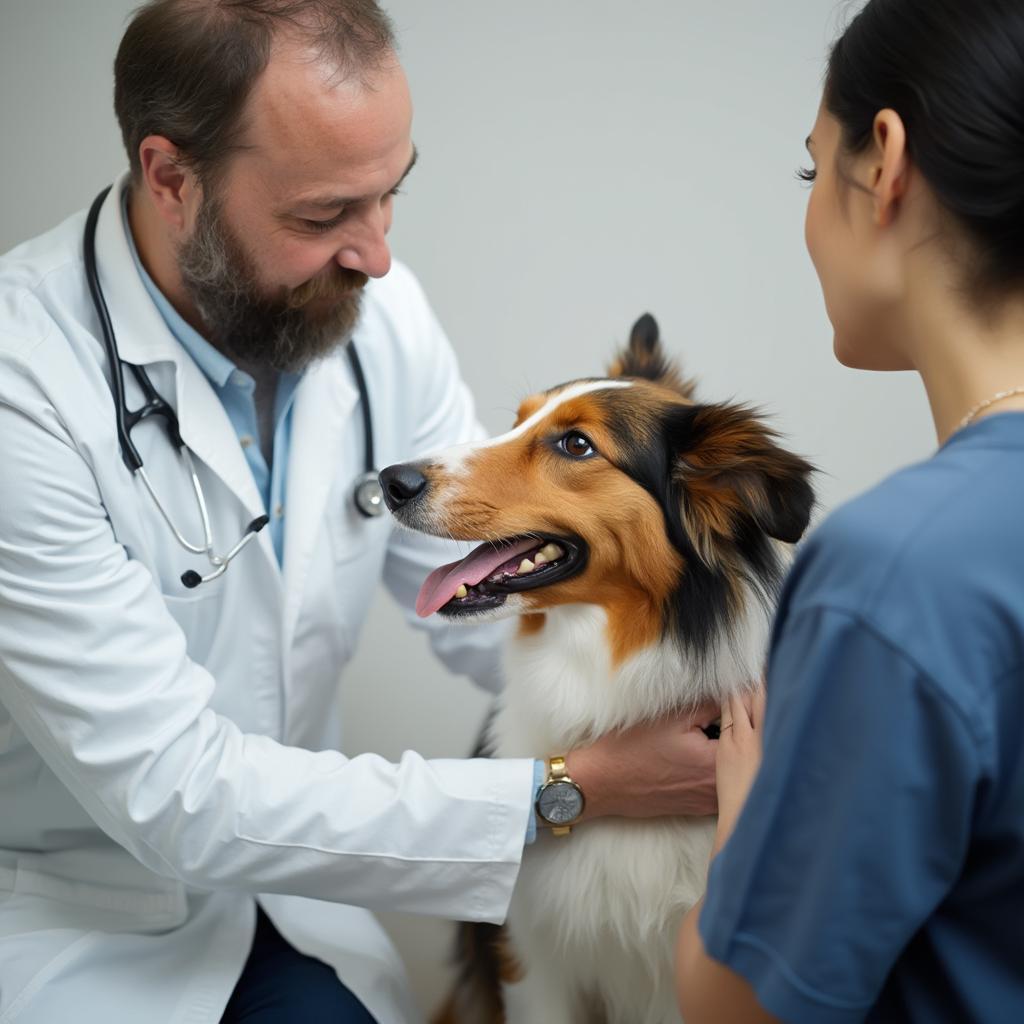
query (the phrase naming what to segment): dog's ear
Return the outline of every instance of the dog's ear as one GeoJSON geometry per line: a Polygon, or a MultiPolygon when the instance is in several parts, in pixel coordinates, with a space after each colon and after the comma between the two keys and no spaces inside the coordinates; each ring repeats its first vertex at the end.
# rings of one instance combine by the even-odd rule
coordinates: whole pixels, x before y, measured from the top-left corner
{"type": "Polygon", "coordinates": [[[685,398],[692,399],[695,386],[694,382],[683,378],[678,367],[666,357],[661,344],[658,324],[650,313],[643,315],[633,326],[628,344],[613,361],[608,370],[608,377],[630,377],[651,380],[677,391],[685,398]]]}
{"type": "Polygon", "coordinates": [[[674,412],[670,427],[674,481],[682,491],[682,518],[705,561],[713,558],[716,541],[742,541],[752,522],[771,537],[794,544],[807,528],[815,501],[809,481],[815,467],[779,445],[778,435],[763,423],[754,410],[741,405],[713,405],[681,406],[674,412]]]}

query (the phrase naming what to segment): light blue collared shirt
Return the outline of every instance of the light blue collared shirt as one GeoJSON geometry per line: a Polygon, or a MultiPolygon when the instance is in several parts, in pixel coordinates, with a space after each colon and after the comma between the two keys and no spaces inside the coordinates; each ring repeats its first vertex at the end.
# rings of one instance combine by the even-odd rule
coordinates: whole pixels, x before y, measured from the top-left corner
{"type": "Polygon", "coordinates": [[[301,374],[283,373],[279,374],[274,407],[274,426],[272,466],[268,467],[260,446],[259,424],[255,398],[255,381],[209,343],[183,319],[156,285],[142,264],[128,223],[126,191],[123,199],[124,221],[129,247],[142,282],[172,334],[203,372],[221,401],[235,430],[269,518],[268,528],[279,565],[283,558],[284,520],[285,512],[284,498],[291,437],[291,412],[295,391],[301,379],[301,374]]]}

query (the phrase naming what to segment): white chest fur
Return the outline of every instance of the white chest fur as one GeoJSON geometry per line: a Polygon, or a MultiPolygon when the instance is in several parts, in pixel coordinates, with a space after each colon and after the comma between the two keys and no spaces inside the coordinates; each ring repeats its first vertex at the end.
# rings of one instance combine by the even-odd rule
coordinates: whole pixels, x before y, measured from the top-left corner
{"type": "MultiPolygon", "coordinates": [[[[509,1024],[571,1024],[601,1020],[613,1024],[667,1024],[678,1021],[672,976],[672,953],[681,917],[703,893],[714,830],[712,820],[679,818],[647,821],[612,819],[589,822],[561,840],[544,833],[527,850],[507,922],[516,956],[525,968],[524,980],[505,990],[509,1024]]],[[[507,687],[491,730],[496,756],[518,757],[559,755],[604,733],[745,688],[759,675],[768,634],[768,616],[751,600],[749,619],[698,668],[669,643],[644,651],[614,669],[610,663],[603,610],[593,606],[568,606],[549,611],[542,631],[515,639],[506,650],[507,687]]]]}

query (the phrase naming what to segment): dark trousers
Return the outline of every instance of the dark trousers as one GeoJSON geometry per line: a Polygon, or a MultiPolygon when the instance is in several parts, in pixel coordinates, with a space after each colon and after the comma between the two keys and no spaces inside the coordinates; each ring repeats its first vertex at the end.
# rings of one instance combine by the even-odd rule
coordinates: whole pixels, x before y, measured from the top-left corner
{"type": "Polygon", "coordinates": [[[363,1006],[339,980],[333,968],[314,958],[301,954],[286,942],[263,911],[258,906],[256,930],[251,951],[221,1020],[221,1024],[375,1024],[374,1020],[363,1006]]]}

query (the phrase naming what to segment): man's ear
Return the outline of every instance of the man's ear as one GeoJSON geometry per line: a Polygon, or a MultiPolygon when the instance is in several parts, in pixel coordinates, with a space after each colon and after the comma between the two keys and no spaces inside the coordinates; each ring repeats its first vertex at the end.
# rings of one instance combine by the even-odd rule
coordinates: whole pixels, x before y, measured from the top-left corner
{"type": "Polygon", "coordinates": [[[792,544],[799,540],[808,526],[815,499],[808,479],[815,470],[807,461],[779,446],[777,435],[748,407],[722,404],[718,405],[679,406],[670,425],[674,480],[681,492],[682,517],[702,556],[708,561],[715,549],[715,542],[741,540],[752,524],[776,539],[792,544]]]}
{"type": "Polygon", "coordinates": [[[630,377],[650,380],[675,390],[685,398],[692,398],[695,386],[694,382],[683,378],[677,365],[667,358],[661,344],[658,324],[652,315],[644,314],[633,326],[628,344],[613,361],[608,370],[608,377],[630,377]]]}
{"type": "Polygon", "coordinates": [[[152,204],[163,221],[180,232],[189,224],[189,208],[196,206],[200,197],[198,193],[199,187],[195,174],[182,160],[179,148],[163,136],[153,135],[146,137],[140,144],[139,153],[141,168],[141,186],[148,195],[152,204]]]}

